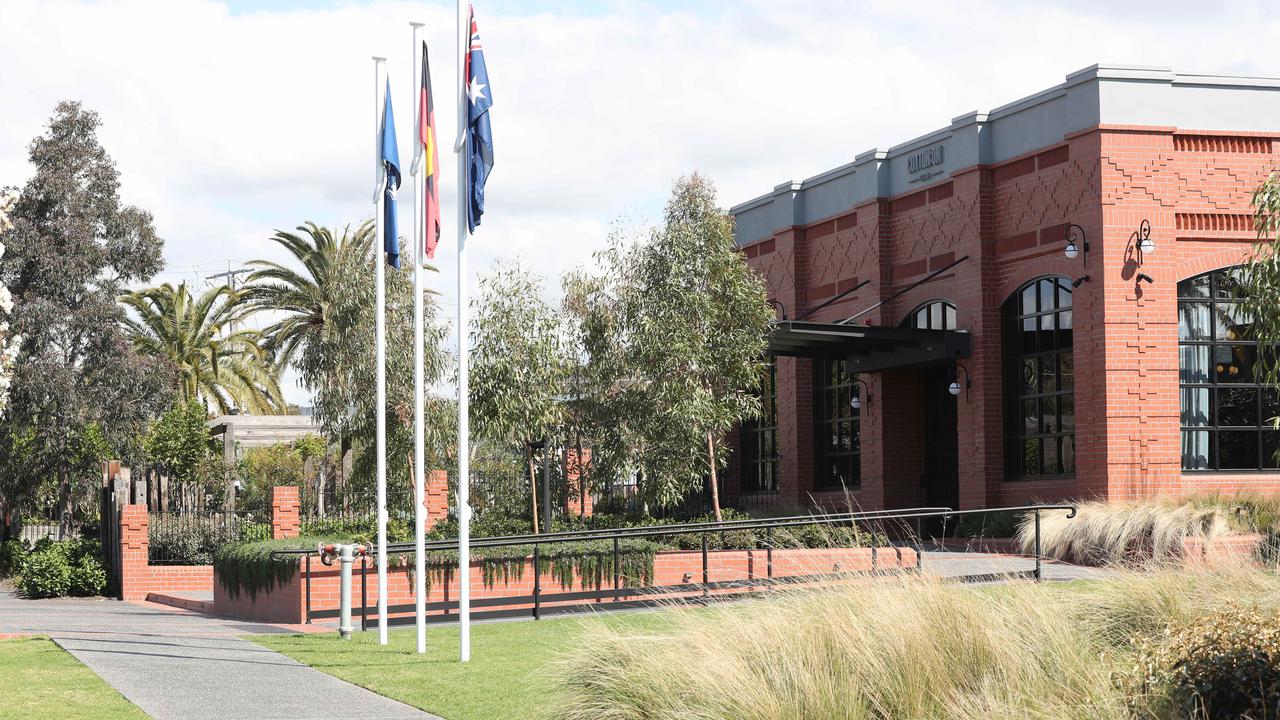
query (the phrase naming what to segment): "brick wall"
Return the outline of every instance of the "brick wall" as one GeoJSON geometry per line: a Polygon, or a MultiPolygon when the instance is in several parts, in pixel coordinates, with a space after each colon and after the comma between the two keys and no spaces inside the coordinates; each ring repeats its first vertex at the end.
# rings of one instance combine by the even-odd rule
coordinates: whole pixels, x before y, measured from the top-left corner
{"type": "Polygon", "coordinates": [[[187,592],[209,592],[213,587],[213,566],[151,566],[148,561],[148,510],[146,505],[126,505],[120,509],[120,539],[121,577],[120,600],[145,600],[150,592],[178,593],[187,592]]]}
{"type": "Polygon", "coordinates": [[[271,495],[272,539],[278,539],[298,537],[300,533],[300,489],[295,486],[272,486],[271,495]]]}
{"type": "MultiPolygon", "coordinates": [[[[804,319],[832,323],[886,299],[934,269],[968,255],[969,260],[864,316],[867,325],[897,326],[914,308],[930,300],[949,300],[957,306],[957,327],[971,334],[972,356],[961,361],[970,384],[957,403],[959,507],[968,508],[1083,497],[1127,497],[1208,490],[1280,490],[1280,473],[1183,474],[1180,468],[1176,288],[1179,279],[1237,263],[1252,244],[1250,194],[1280,159],[1276,134],[1261,136],[1171,128],[1103,126],[1072,134],[1058,143],[996,165],[962,168],[931,186],[896,197],[878,198],[807,226],[778,228],[771,238],[747,248],[748,262],[763,275],[771,298],[782,302],[793,319],[864,279],[870,284],[804,319]],[[1072,477],[1011,481],[1005,477],[1001,306],[1026,282],[1048,274],[1078,279],[1089,276],[1073,293],[1076,432],[1076,471],[1072,477]],[[1067,260],[1062,252],[1067,223],[1083,226],[1090,245],[1088,259],[1067,260]],[[1130,237],[1144,218],[1150,221],[1157,252],[1139,262],[1130,237]],[[1156,284],[1136,286],[1136,272],[1151,274],[1156,284]]],[[[861,508],[901,507],[920,503],[921,379],[918,371],[865,374],[876,401],[863,406],[861,432],[862,488],[849,497],[861,508]]],[[[780,495],[792,501],[839,502],[829,494],[813,497],[813,398],[811,360],[778,358],[780,495]]]]}
{"type": "MultiPolygon", "coordinates": [[[[215,584],[215,607],[218,614],[269,622],[298,623],[306,621],[306,584],[302,565],[299,572],[284,584],[250,598],[246,593],[234,597],[220,582],[215,584]]],[[[773,577],[839,572],[869,571],[872,567],[872,550],[867,548],[840,549],[781,549],[772,551],[773,577]]],[[[708,580],[718,582],[766,577],[770,574],[765,550],[727,550],[708,553],[708,580]]],[[[700,551],[661,552],[655,559],[653,586],[702,583],[702,560],[700,551]]],[[[519,578],[512,575],[486,587],[479,563],[471,567],[472,600],[530,595],[535,587],[532,562],[525,560],[519,578]]],[[[310,567],[312,611],[333,610],[339,607],[339,568],[325,567],[313,559],[310,567]]],[[[411,605],[414,601],[412,576],[407,565],[399,565],[388,571],[388,606],[411,605]]],[[[915,553],[909,548],[879,548],[876,553],[876,565],[880,570],[915,567],[915,553]]],[[[432,573],[426,602],[457,600],[459,586],[456,577],[445,581],[438,571],[432,573]]],[[[583,589],[582,579],[575,575],[567,586],[547,572],[541,578],[543,595],[583,589]]],[[[377,606],[376,572],[369,566],[367,577],[368,604],[371,609],[377,606]]],[[[361,594],[361,579],[358,562],[354,569],[352,602],[358,616],[361,594]]],[[[519,602],[473,609],[477,611],[533,607],[530,603],[519,602]]],[[[558,604],[578,604],[582,600],[545,603],[548,608],[558,604]]],[[[664,595],[671,598],[702,594],[698,592],[664,595]]]]}

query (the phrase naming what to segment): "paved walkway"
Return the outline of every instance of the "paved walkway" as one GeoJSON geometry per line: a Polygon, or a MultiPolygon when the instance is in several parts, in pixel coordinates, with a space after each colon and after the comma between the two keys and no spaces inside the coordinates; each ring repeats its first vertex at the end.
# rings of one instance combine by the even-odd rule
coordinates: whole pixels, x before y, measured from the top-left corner
{"type": "MultiPolygon", "coordinates": [[[[994,577],[1001,574],[1032,571],[1035,567],[1035,560],[1031,558],[990,553],[950,551],[932,551],[926,550],[923,554],[922,570],[926,573],[953,578],[990,575],[990,581],[1000,581],[1004,578],[994,577]]],[[[1091,579],[1106,577],[1111,571],[1104,568],[1079,566],[1046,559],[1042,563],[1042,579],[1048,581],[1091,579]]]]}
{"type": "Polygon", "coordinates": [[[149,604],[90,599],[22,600],[4,589],[0,591],[0,633],[46,634],[156,720],[219,720],[230,718],[253,720],[435,720],[439,718],[345,682],[239,637],[243,635],[288,632],[285,628],[257,623],[215,618],[149,604]]]}

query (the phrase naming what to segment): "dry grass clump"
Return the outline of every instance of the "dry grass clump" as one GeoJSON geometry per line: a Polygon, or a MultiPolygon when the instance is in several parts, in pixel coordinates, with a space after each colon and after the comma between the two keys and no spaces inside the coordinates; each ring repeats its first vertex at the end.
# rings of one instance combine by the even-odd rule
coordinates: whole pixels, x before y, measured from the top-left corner
{"type": "MultiPolygon", "coordinates": [[[[1068,518],[1065,512],[1044,512],[1041,517],[1041,552],[1046,556],[1073,563],[1091,565],[1166,563],[1180,559],[1183,552],[1183,541],[1187,539],[1210,541],[1231,531],[1231,510],[1221,505],[1170,504],[1154,502],[1116,502],[1093,501],[1080,504],[1076,517],[1068,518]]],[[[1025,554],[1034,552],[1035,530],[1033,516],[1027,515],[1018,527],[1017,538],[1025,554]]]]}
{"type": "Polygon", "coordinates": [[[683,610],[670,632],[639,637],[600,627],[588,634],[580,651],[565,662],[557,717],[567,720],[742,720],[1074,718],[1160,718],[1158,697],[1128,697],[1117,679],[1134,661],[1136,643],[1161,636],[1172,620],[1201,616],[1222,608],[1231,599],[1261,607],[1280,607],[1280,579],[1270,574],[1237,570],[1213,573],[1120,573],[1117,579],[1082,585],[1016,585],[977,589],[917,576],[832,589],[778,592],[767,599],[710,609],[683,610]]]}

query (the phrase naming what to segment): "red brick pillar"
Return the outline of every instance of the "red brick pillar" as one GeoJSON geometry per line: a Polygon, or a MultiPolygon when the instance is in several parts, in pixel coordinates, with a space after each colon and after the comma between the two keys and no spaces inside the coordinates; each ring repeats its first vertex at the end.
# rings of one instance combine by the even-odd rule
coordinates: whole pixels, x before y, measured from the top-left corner
{"type": "Polygon", "coordinates": [[[584,491],[581,485],[583,473],[590,464],[592,452],[588,449],[583,449],[581,459],[576,449],[569,449],[566,455],[567,505],[568,514],[588,517],[592,515],[593,509],[593,500],[589,490],[584,491]]]}
{"type": "Polygon", "coordinates": [[[120,599],[125,600],[145,600],[150,584],[148,525],[148,509],[146,505],[125,505],[120,510],[120,551],[119,555],[121,567],[120,599]]]}
{"type": "Polygon", "coordinates": [[[271,502],[272,534],[273,539],[289,538],[298,537],[300,533],[300,501],[299,488],[295,486],[274,486],[272,490],[271,502]]]}
{"type": "Polygon", "coordinates": [[[446,470],[434,470],[429,473],[425,490],[424,504],[426,509],[425,530],[429,531],[437,522],[446,518],[448,511],[448,476],[446,470]]]}

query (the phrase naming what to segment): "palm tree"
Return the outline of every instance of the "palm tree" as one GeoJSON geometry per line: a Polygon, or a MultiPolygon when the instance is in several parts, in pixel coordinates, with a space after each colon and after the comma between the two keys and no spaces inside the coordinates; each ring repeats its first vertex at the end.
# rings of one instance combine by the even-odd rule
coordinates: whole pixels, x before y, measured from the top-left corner
{"type": "Polygon", "coordinates": [[[374,234],[371,221],[362,222],[353,233],[349,225],[338,238],[334,231],[308,221],[297,228],[298,234],[278,230],[272,239],[286,249],[303,266],[301,271],[272,261],[256,260],[248,264],[258,268],[247,280],[246,300],[253,309],[284,314],[281,318],[263,330],[267,349],[280,367],[293,362],[297,353],[308,346],[317,346],[326,327],[331,327],[339,302],[339,274],[350,267],[349,260],[367,257],[374,234]]]}
{"type": "Polygon", "coordinates": [[[120,301],[135,312],[124,321],[136,351],[169,360],[177,368],[183,401],[198,399],[224,414],[237,410],[265,414],[281,412],[285,405],[280,391],[278,370],[261,346],[262,332],[239,326],[251,308],[244,300],[244,294],[225,285],[212,288],[194,299],[183,282],[176,287],[167,283],[124,295],[120,301]]]}

